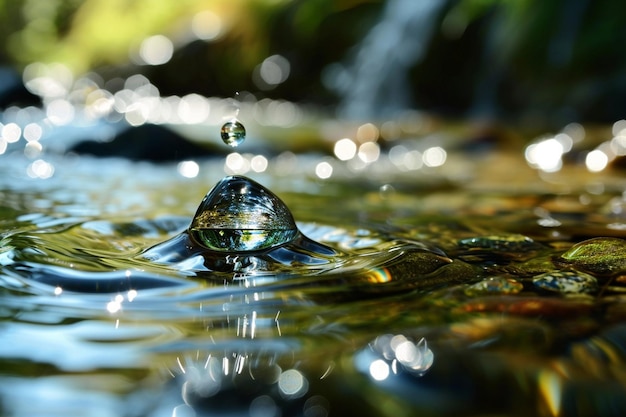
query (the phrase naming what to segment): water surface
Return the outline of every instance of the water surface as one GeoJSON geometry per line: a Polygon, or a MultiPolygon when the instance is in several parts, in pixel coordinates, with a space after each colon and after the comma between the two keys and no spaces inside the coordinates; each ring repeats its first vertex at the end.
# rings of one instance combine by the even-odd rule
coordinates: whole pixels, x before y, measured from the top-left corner
{"type": "Polygon", "coordinates": [[[208,268],[206,255],[179,256],[176,238],[188,228],[204,194],[224,176],[223,159],[199,160],[199,176],[186,179],[177,165],[70,156],[49,156],[55,174],[45,180],[29,178],[24,168],[30,161],[14,156],[5,158],[0,171],[0,338],[0,410],[9,416],[183,416],[234,415],[249,416],[402,415],[620,415],[626,410],[624,348],[626,341],[623,267],[625,225],[620,171],[591,174],[577,163],[547,176],[529,168],[520,149],[499,154],[450,152],[445,167],[408,172],[373,168],[355,172],[336,165],[333,176],[325,181],[313,173],[321,157],[303,155],[289,170],[275,158],[266,172],[248,174],[283,199],[303,234],[337,252],[331,256],[311,251],[305,262],[276,257],[246,268],[257,258],[225,253],[218,260],[222,268],[208,268]],[[158,247],[160,259],[149,255],[158,247]]]}

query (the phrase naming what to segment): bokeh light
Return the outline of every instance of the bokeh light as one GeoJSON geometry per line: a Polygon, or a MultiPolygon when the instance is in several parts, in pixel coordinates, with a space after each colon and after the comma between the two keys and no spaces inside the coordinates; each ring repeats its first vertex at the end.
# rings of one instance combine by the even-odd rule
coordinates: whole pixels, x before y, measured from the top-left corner
{"type": "Polygon", "coordinates": [[[37,141],[31,141],[26,144],[26,145],[24,149],[24,154],[27,158],[32,159],[36,158],[40,156],[43,150],[43,146],[37,141]]]}
{"type": "Polygon", "coordinates": [[[272,397],[268,395],[262,395],[253,399],[250,404],[249,409],[249,417],[267,417],[278,416],[282,414],[280,409],[272,397]]]}
{"type": "Polygon", "coordinates": [[[174,45],[170,39],[163,35],[155,35],[147,38],[142,41],[139,52],[139,55],[143,62],[148,65],[161,65],[167,63],[172,57],[174,50],[174,45]]]}
{"type": "Polygon", "coordinates": [[[418,377],[423,375],[430,369],[434,362],[434,354],[428,346],[425,338],[421,338],[416,344],[403,334],[385,334],[377,337],[370,345],[371,350],[363,351],[361,355],[357,356],[357,367],[363,371],[367,368],[367,372],[375,381],[384,381],[392,375],[395,375],[405,371],[418,377]]]}
{"type": "Polygon", "coordinates": [[[291,68],[289,61],[284,57],[280,55],[272,55],[263,60],[263,62],[256,67],[253,73],[253,80],[258,88],[262,90],[269,90],[286,81],[290,74],[291,68]]]}
{"type": "Polygon", "coordinates": [[[344,138],[337,141],[334,146],[334,153],[337,158],[343,161],[346,161],[351,159],[355,156],[357,151],[357,147],[355,143],[351,139],[347,138],[344,138]]]}
{"type": "Polygon", "coordinates": [[[587,154],[585,160],[585,164],[587,168],[590,172],[599,172],[606,168],[608,164],[609,160],[608,156],[602,151],[598,149],[592,151],[587,154]]]}
{"type": "Polygon", "coordinates": [[[17,142],[20,138],[22,133],[21,128],[15,123],[9,123],[1,127],[0,133],[4,139],[8,143],[13,143],[17,142]]]}
{"type": "Polygon", "coordinates": [[[373,379],[377,381],[381,381],[386,380],[390,373],[390,368],[386,361],[382,360],[383,359],[379,359],[372,362],[369,367],[369,372],[373,379]]]}
{"type": "Polygon", "coordinates": [[[54,125],[61,126],[66,125],[72,122],[74,118],[75,114],[75,107],[67,100],[62,98],[58,98],[50,102],[47,107],[46,112],[47,117],[50,122],[54,125]]]}
{"type": "Polygon", "coordinates": [[[429,148],[425,150],[422,156],[423,162],[426,166],[431,167],[437,167],[442,166],[446,162],[447,154],[444,148],[439,146],[435,146],[429,148]]]}
{"type": "Polygon", "coordinates": [[[302,373],[296,369],[290,369],[281,373],[278,382],[278,387],[281,395],[287,398],[298,398],[306,394],[308,390],[308,381],[302,373]]]}
{"type": "Polygon", "coordinates": [[[198,163],[194,161],[189,160],[187,161],[182,161],[178,163],[177,168],[180,175],[187,178],[194,178],[198,176],[200,169],[198,163]]]}
{"type": "Polygon", "coordinates": [[[192,19],[191,28],[195,36],[199,39],[207,41],[211,41],[216,39],[221,35],[223,28],[222,20],[218,15],[210,10],[205,10],[195,14],[192,19]]]}
{"type": "Polygon", "coordinates": [[[229,174],[233,174],[242,175],[246,173],[250,170],[250,161],[246,157],[239,153],[234,152],[226,155],[225,166],[225,172],[229,174]]]}
{"type": "Polygon", "coordinates": [[[25,140],[29,142],[37,141],[42,138],[43,130],[40,124],[36,123],[28,123],[24,128],[23,132],[23,136],[25,140]]]}
{"type": "Polygon", "coordinates": [[[377,161],[380,155],[380,148],[378,144],[374,142],[365,142],[359,146],[357,154],[360,160],[366,163],[371,163],[377,161]]]}
{"type": "Polygon", "coordinates": [[[38,159],[29,164],[26,171],[29,177],[33,178],[46,179],[52,177],[55,171],[54,166],[50,163],[42,159],[38,159]]]}
{"type": "Polygon", "coordinates": [[[112,314],[118,313],[122,308],[122,303],[124,299],[124,297],[120,294],[119,294],[114,297],[114,299],[107,303],[106,308],[107,311],[112,314]]]}
{"type": "Polygon", "coordinates": [[[250,162],[250,166],[252,170],[258,173],[260,173],[266,171],[268,167],[269,163],[268,159],[265,156],[261,155],[256,155],[251,158],[250,162]]]}
{"type": "Polygon", "coordinates": [[[317,164],[315,168],[315,173],[318,178],[323,179],[327,179],[331,177],[333,173],[333,168],[331,164],[330,163],[326,161],[322,161],[317,164]]]}
{"type": "Polygon", "coordinates": [[[562,159],[561,159],[565,149],[562,143],[555,138],[549,138],[536,143],[532,144],[527,147],[525,152],[526,160],[531,166],[546,172],[555,172],[561,169],[562,165],[562,159]]]}

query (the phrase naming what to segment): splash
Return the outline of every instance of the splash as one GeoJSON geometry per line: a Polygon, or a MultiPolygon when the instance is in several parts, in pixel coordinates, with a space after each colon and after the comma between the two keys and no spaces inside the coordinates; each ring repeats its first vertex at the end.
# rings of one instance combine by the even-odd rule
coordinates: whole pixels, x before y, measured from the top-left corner
{"type": "Polygon", "coordinates": [[[231,176],[223,179],[208,193],[198,208],[189,230],[192,237],[197,243],[206,248],[212,250],[238,253],[260,251],[283,245],[295,239],[299,232],[291,213],[285,204],[273,193],[253,180],[239,176],[231,176]]]}

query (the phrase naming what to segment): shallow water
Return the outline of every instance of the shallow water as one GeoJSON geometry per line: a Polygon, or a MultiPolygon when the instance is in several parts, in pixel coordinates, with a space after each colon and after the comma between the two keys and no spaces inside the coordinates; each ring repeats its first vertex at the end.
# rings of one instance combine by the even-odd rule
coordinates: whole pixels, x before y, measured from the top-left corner
{"type": "Polygon", "coordinates": [[[520,149],[511,152],[451,153],[442,169],[401,172],[374,168],[356,172],[335,167],[334,176],[324,181],[311,174],[320,156],[303,156],[287,170],[278,159],[270,162],[270,170],[250,176],[277,194],[289,207],[302,234],[337,251],[334,257],[311,252],[307,262],[267,259],[241,274],[234,266],[251,260],[239,253],[218,258],[224,268],[207,268],[207,256],[180,255],[177,237],[188,228],[204,194],[224,176],[222,159],[202,161],[196,178],[183,178],[175,164],[154,164],[71,156],[49,156],[55,175],[45,180],[28,178],[25,159],[6,157],[0,170],[0,317],[0,408],[6,416],[236,416],[417,415],[622,415],[626,407],[625,250],[621,239],[626,233],[621,174],[612,170],[592,175],[575,163],[554,174],[540,174],[528,167],[520,149]]]}

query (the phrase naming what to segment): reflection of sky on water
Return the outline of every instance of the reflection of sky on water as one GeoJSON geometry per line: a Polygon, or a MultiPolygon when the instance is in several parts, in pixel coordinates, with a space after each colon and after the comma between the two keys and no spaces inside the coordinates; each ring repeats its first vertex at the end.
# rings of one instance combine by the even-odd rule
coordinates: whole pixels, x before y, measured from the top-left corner
{"type": "MultiPolygon", "coordinates": [[[[211,415],[207,410],[218,409],[223,401],[237,400],[232,407],[244,415],[295,408],[305,413],[327,412],[334,399],[325,391],[329,379],[357,366],[352,360],[353,351],[360,348],[374,356],[359,359],[359,367],[365,362],[387,361],[392,377],[405,371],[420,377],[432,365],[432,356],[423,339],[415,344],[403,336],[382,336],[370,345],[364,340],[343,340],[347,333],[342,324],[307,310],[289,298],[281,298],[275,288],[251,278],[234,284],[207,288],[197,281],[183,281],[188,286],[145,289],[128,284],[129,289],[96,294],[74,292],[61,285],[46,285],[44,280],[30,289],[39,295],[26,295],[22,298],[8,297],[2,303],[5,308],[19,311],[16,319],[3,327],[3,334],[13,342],[0,347],[0,357],[23,368],[22,375],[28,375],[27,368],[32,367],[41,375],[41,366],[49,366],[51,374],[65,374],[54,378],[40,378],[30,391],[1,392],[7,398],[16,398],[7,409],[15,416],[31,416],[39,410],[28,399],[53,397],[48,406],[49,415],[81,415],[81,408],[89,405],[82,398],[97,402],[101,415],[113,415],[120,408],[137,406],[151,410],[138,415],[184,415],[198,409],[198,415],[211,415]],[[318,343],[333,334],[340,337],[341,349],[329,353],[320,348],[318,343]],[[147,391],[159,390],[158,400],[143,398],[147,391]],[[94,380],[93,384],[81,384],[86,373],[94,380]],[[80,316],[82,321],[72,323],[71,314],[80,316]],[[80,401],[68,400],[73,395],[81,397],[80,401]],[[45,386],[59,380],[57,386],[45,386]],[[345,365],[338,366],[345,355],[345,365]],[[156,370],[158,375],[145,375],[156,370]]],[[[363,230],[351,238],[338,230],[322,228],[316,232],[352,246],[366,247],[380,242],[363,230]]],[[[116,232],[110,225],[97,220],[85,223],[85,230],[111,235],[116,232]]],[[[121,279],[134,277],[140,271],[120,270],[121,279]]],[[[372,367],[365,364],[367,370],[359,377],[369,381],[372,367]]],[[[314,225],[303,225],[303,229],[316,236],[314,225]]],[[[100,276],[99,285],[105,280],[100,276]]]]}
{"type": "MultiPolygon", "coordinates": [[[[148,305],[124,312],[123,308],[111,310],[108,303],[109,318],[59,325],[50,314],[50,320],[55,326],[22,322],[10,323],[3,331],[12,341],[0,347],[0,356],[20,366],[51,366],[52,375],[29,378],[0,378],[0,395],[8,399],[3,410],[14,416],[51,415],[67,415],[95,416],[126,415],[125,410],[138,415],[154,416],[169,415],[206,415],[222,409],[221,402],[238,401],[227,406],[228,410],[246,415],[278,415],[284,409],[299,409],[306,415],[314,412],[329,415],[332,401],[321,387],[332,377],[337,367],[354,367],[363,377],[387,387],[403,383],[391,380],[404,374],[421,378],[433,364],[433,354],[423,338],[416,344],[403,335],[382,335],[363,347],[353,359],[353,366],[348,360],[341,366],[338,357],[327,356],[325,362],[312,368],[308,362],[315,361],[302,349],[302,341],[280,334],[279,315],[260,317],[255,311],[235,317],[242,308],[234,310],[227,332],[231,337],[221,337],[207,330],[203,337],[189,337],[172,325],[147,324],[133,313],[141,313],[148,305]],[[140,376],[148,369],[156,369],[163,378],[140,376]],[[382,377],[381,370],[375,371],[383,365],[388,375],[382,377]],[[255,332],[256,326],[262,330],[260,339],[255,332]]],[[[132,303],[138,294],[131,293],[121,304],[132,303]]],[[[348,359],[353,354],[351,349],[344,353],[348,359]]]]}
{"type": "Polygon", "coordinates": [[[57,416],[109,417],[115,415],[121,416],[126,414],[129,407],[138,408],[144,408],[146,403],[140,402],[129,404],[115,393],[112,387],[116,387],[120,390],[127,390],[130,382],[124,377],[113,374],[102,374],[96,376],[92,375],[56,376],[41,376],[37,378],[26,379],[12,378],[0,378],[0,392],[2,396],[10,401],[3,402],[4,408],[8,415],[19,417],[51,415],[57,416]]]}
{"type": "Polygon", "coordinates": [[[144,324],[137,326],[126,324],[116,324],[115,319],[110,322],[92,321],[84,321],[68,326],[63,326],[62,332],[59,327],[24,323],[13,323],[3,330],[4,336],[10,339],[12,343],[3,343],[0,347],[0,357],[5,358],[19,359],[42,363],[50,364],[64,371],[87,371],[100,368],[126,368],[145,367],[147,358],[142,352],[141,346],[136,343],[137,338],[148,339],[157,339],[167,332],[165,327],[156,325],[150,326],[144,324]]]}

